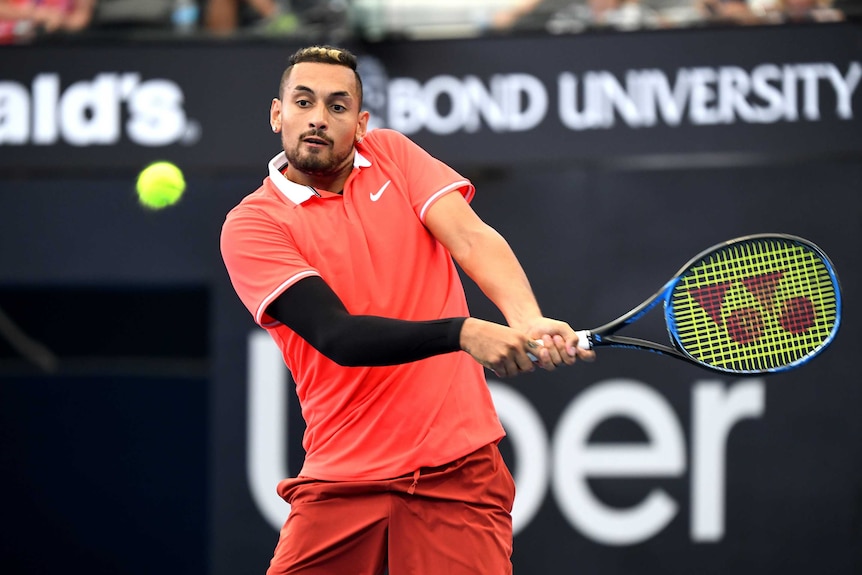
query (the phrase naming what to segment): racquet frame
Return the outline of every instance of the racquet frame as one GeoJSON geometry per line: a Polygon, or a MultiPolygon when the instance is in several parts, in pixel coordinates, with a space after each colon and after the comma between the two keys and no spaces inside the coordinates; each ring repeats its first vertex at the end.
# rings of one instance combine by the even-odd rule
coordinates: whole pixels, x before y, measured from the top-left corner
{"type": "Polygon", "coordinates": [[[707,369],[722,372],[745,374],[773,373],[793,368],[812,359],[828,346],[834,338],[840,324],[841,299],[839,282],[833,266],[827,255],[820,248],[809,241],[793,235],[772,233],[748,235],[723,242],[704,250],[692,258],[660,289],[650,297],[627,313],[608,323],[593,329],[578,331],[580,348],[591,349],[598,347],[610,347],[643,350],[670,356],[707,369]],[[675,288],[686,273],[712,254],[736,244],[754,241],[771,239],[799,244],[817,255],[825,266],[835,287],[836,313],[835,324],[826,340],[800,360],[771,369],[745,370],[728,369],[709,364],[691,356],[678,346],[676,338],[673,334],[674,319],[668,312],[669,303],[675,288]],[[671,346],[635,337],[615,335],[619,330],[637,321],[662,302],[665,309],[664,318],[671,346]]]}

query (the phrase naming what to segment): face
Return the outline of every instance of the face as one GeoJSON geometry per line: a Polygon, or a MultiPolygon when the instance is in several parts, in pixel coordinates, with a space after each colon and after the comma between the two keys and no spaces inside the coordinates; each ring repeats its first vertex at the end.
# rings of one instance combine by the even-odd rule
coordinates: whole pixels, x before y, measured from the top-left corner
{"type": "Polygon", "coordinates": [[[288,176],[303,183],[310,183],[308,179],[336,179],[352,170],[354,143],[365,134],[369,113],[360,111],[358,88],[353,71],[346,67],[332,64],[306,62],[294,65],[284,86],[282,100],[274,99],[271,108],[271,124],[274,131],[281,133],[281,139],[289,164],[288,176]]]}

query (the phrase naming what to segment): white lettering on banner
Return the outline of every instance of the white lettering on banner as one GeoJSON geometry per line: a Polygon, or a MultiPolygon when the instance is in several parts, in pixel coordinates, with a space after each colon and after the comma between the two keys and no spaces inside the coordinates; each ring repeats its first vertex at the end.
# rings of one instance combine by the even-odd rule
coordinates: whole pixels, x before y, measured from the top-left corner
{"type": "Polygon", "coordinates": [[[607,506],[594,496],[587,482],[589,477],[678,477],[685,469],[684,435],[671,407],[654,389],[632,381],[614,380],[589,388],[563,412],[554,435],[554,454],[553,487],[561,512],[580,531],[596,541],[611,545],[631,545],[648,539],[663,529],[677,513],[677,504],[662,490],[654,489],[642,503],[625,510],[607,506]],[[590,435],[600,423],[614,417],[625,417],[637,423],[647,436],[647,443],[627,444],[589,444],[590,435]]]}
{"type": "MultiPolygon", "coordinates": [[[[587,483],[590,478],[638,478],[679,477],[686,471],[685,436],[671,404],[654,388],[634,380],[611,380],[597,383],[573,399],[565,409],[550,442],[538,410],[512,387],[491,379],[489,389],[513,450],[512,470],[517,486],[517,494],[512,514],[514,532],[518,533],[529,525],[544,502],[550,483],[558,508],[573,528],[595,542],[611,545],[634,545],[657,535],[678,513],[678,504],[666,491],[656,488],[639,503],[627,509],[614,508],[597,499],[587,483]],[[647,442],[626,444],[589,443],[590,435],[604,420],[624,416],[645,431],[647,442]]],[[[720,540],[724,535],[726,446],[731,429],[742,419],[762,416],[765,408],[765,386],[761,379],[749,379],[729,386],[713,381],[694,382],[692,389],[691,541],[708,542],[720,540]]],[[[290,475],[286,465],[288,440],[287,415],[289,375],[276,345],[265,332],[252,332],[249,337],[247,440],[248,455],[247,474],[252,497],[263,518],[276,530],[281,528],[291,508],[275,492],[278,482],[290,475]]]]}
{"type": "Polygon", "coordinates": [[[679,69],[673,83],[663,72],[656,70],[628,71],[624,85],[609,72],[586,72],[580,87],[577,75],[563,72],[558,78],[560,119],[566,127],[573,130],[612,128],[619,119],[632,128],[655,126],[660,119],[669,126],[678,126],[684,118],[687,103],[689,121],[696,126],[743,123],[774,123],[780,121],[796,121],[801,117],[811,122],[822,119],[820,92],[821,88],[831,88],[836,104],[835,113],[838,118],[848,120],[853,119],[852,98],[862,76],[862,65],[852,61],[845,76],[832,63],[784,65],[765,64],[755,67],[750,73],[741,67],[699,68],[679,69]]]}
{"type": "MultiPolygon", "coordinates": [[[[749,70],[736,66],[682,68],[671,74],[656,69],[628,70],[620,78],[608,71],[588,71],[579,76],[571,72],[562,72],[557,76],[558,114],[562,126],[575,131],[612,128],[619,123],[632,128],[649,128],[660,124],[675,127],[687,122],[695,127],[741,123],[766,124],[779,122],[820,121],[829,112],[823,109],[822,93],[833,95],[836,117],[844,121],[854,119],[853,98],[862,77],[862,64],[850,61],[845,74],[834,63],[761,64],[749,70]]],[[[476,133],[484,123],[493,133],[527,131],[537,128],[548,114],[548,90],[538,78],[528,74],[499,74],[491,77],[488,87],[473,75],[461,79],[448,75],[435,76],[423,83],[411,78],[394,78],[389,83],[388,126],[408,134],[426,130],[435,134],[476,133]]]]}
{"type": "Polygon", "coordinates": [[[726,448],[730,431],[734,424],[744,418],[762,417],[765,407],[765,389],[761,381],[748,381],[736,385],[730,389],[724,388],[720,382],[702,382],[693,390],[693,435],[695,440],[691,478],[692,503],[690,508],[692,539],[699,541],[719,541],[724,532],[726,448]]]}
{"type": "Polygon", "coordinates": [[[511,387],[491,381],[489,385],[500,420],[506,429],[517,428],[517,433],[507,434],[514,456],[512,471],[517,493],[512,510],[513,530],[517,533],[529,524],[543,503],[547,491],[549,466],[549,450],[547,434],[540,415],[530,403],[511,387]]]}
{"type": "Polygon", "coordinates": [[[836,116],[846,120],[853,119],[852,97],[862,75],[862,66],[856,61],[849,65],[846,77],[832,63],[786,65],[782,67],[768,63],[754,68],[750,73],[738,67],[679,69],[673,86],[665,74],[657,70],[632,71],[628,73],[625,88],[608,73],[588,73],[584,75],[583,102],[578,104],[577,77],[567,72],[559,76],[560,114],[563,124],[572,129],[605,128],[613,126],[617,115],[630,127],[654,126],[660,117],[667,125],[676,126],[681,122],[687,101],[690,121],[695,125],[731,124],[740,121],[748,123],[771,123],[779,121],[796,121],[799,117],[798,102],[803,101],[803,118],[814,122],[821,119],[819,92],[822,80],[826,80],[836,96],[836,116]]]}
{"type": "MultiPolygon", "coordinates": [[[[553,486],[557,501],[565,517],[580,531],[594,540],[609,545],[631,545],[645,541],[662,530],[676,516],[677,504],[663,491],[655,489],[639,504],[626,511],[610,507],[595,498],[586,482],[589,477],[673,477],[681,475],[685,469],[684,436],[671,407],[654,389],[634,381],[614,380],[599,384],[583,393],[563,413],[554,436],[554,463],[553,486]],[[637,423],[647,436],[647,443],[602,445],[588,445],[588,439],[599,423],[613,417],[624,417],[637,423]]],[[[724,533],[726,443],[732,426],[744,417],[757,417],[763,413],[765,398],[764,384],[758,380],[749,380],[735,385],[727,392],[720,382],[698,382],[693,387],[691,505],[691,539],[700,542],[721,540],[724,533]]]]}
{"type": "Polygon", "coordinates": [[[248,341],[247,464],[247,476],[253,500],[266,521],[275,528],[280,530],[290,511],[290,507],[276,492],[277,483],[291,475],[287,467],[288,443],[287,398],[289,387],[289,374],[279,349],[265,331],[251,333],[248,341]]]}
{"type": "Polygon", "coordinates": [[[164,79],[141,80],[139,72],[100,73],[91,81],[76,81],[61,91],[61,77],[55,73],[43,73],[34,77],[30,91],[23,85],[10,81],[0,81],[0,145],[53,145],[62,141],[74,146],[113,145],[120,141],[124,131],[130,141],[141,146],[164,146],[179,143],[191,145],[199,140],[201,131],[198,123],[187,118],[183,107],[184,95],[180,87],[172,81],[164,79]],[[124,104],[127,117],[124,124],[124,104]]]}
{"type": "Polygon", "coordinates": [[[544,85],[535,77],[525,74],[493,75],[489,90],[477,77],[469,76],[462,80],[448,75],[436,76],[423,85],[414,79],[404,78],[394,79],[389,82],[389,103],[388,126],[408,134],[416,132],[424,128],[433,133],[443,135],[463,131],[470,133],[480,130],[480,118],[495,132],[527,131],[535,127],[545,118],[548,107],[548,96],[544,85]]]}

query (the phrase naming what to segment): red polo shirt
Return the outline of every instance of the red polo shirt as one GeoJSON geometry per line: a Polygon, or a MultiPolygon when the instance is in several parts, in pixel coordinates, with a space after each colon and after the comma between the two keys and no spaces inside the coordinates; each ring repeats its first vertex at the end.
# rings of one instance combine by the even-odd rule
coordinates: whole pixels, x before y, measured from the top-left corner
{"type": "Polygon", "coordinates": [[[385,479],[409,473],[421,467],[443,465],[504,436],[484,378],[483,368],[464,352],[446,354],[399,366],[352,368],[339,367],[282,324],[263,312],[278,295],[305,276],[318,275],[338,294],[350,312],[409,320],[426,320],[469,315],[461,281],[450,255],[423,225],[428,208],[446,193],[459,192],[469,201],[475,190],[470,182],[395,131],[380,129],[371,131],[357,147],[353,170],[339,195],[292,183],[281,174],[287,162],[283,153],[270,161],[269,175],[258,190],[245,198],[227,217],[221,236],[222,255],[236,292],[257,321],[276,341],[292,374],[307,427],[303,442],[307,454],[301,475],[327,480],[385,479]]]}

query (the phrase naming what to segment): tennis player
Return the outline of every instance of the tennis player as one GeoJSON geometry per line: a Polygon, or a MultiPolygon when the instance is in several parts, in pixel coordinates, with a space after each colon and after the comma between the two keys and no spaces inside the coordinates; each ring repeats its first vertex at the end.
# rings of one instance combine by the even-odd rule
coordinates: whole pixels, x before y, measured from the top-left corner
{"type": "Polygon", "coordinates": [[[506,241],[468,207],[475,190],[469,181],[400,134],[387,129],[367,130],[369,113],[362,110],[362,87],[355,56],[343,49],[315,45],[292,54],[270,109],[271,129],[280,134],[284,151],[271,160],[264,184],[229,212],[222,230],[221,251],[234,288],[258,324],[272,335],[292,373],[307,428],[303,441],[306,456],[299,477],[284,479],[276,489],[292,507],[271,561],[268,574],[381,574],[458,575],[511,573],[513,480],[496,446],[504,435],[485,380],[483,366],[504,377],[593,358],[593,353],[577,349],[577,335],[567,323],[543,317],[524,272],[506,241]],[[508,326],[470,317],[455,261],[503,313],[508,326]]]}

